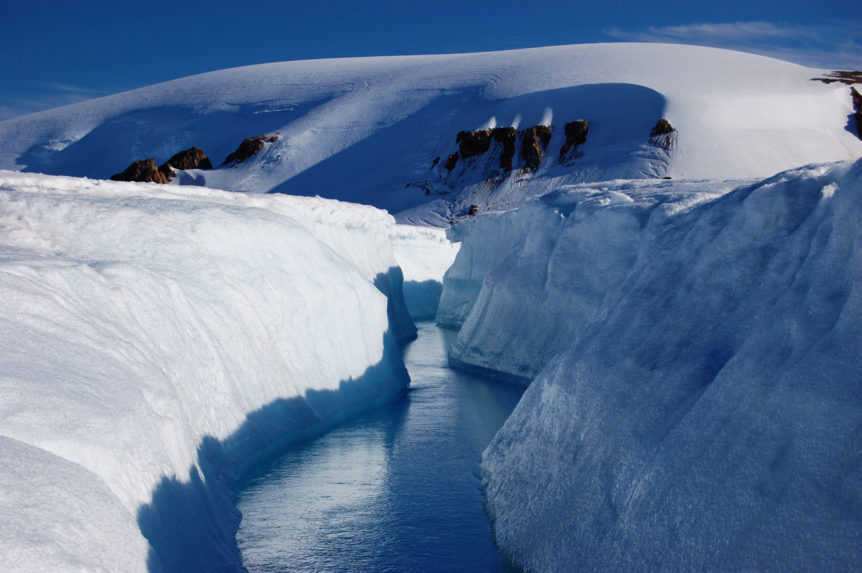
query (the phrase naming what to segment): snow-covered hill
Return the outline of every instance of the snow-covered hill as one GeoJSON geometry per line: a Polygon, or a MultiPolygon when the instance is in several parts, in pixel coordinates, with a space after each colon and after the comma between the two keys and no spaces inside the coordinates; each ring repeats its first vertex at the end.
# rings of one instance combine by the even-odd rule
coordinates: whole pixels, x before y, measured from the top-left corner
{"type": "Polygon", "coordinates": [[[711,48],[654,44],[604,44],[471,54],[305,61],[267,64],[208,73],[0,122],[0,177],[0,484],[0,554],[12,571],[238,569],[230,484],[270,450],[401,391],[408,381],[396,345],[416,332],[408,314],[430,316],[440,298],[438,321],[460,329],[452,362],[535,382],[484,456],[483,466],[499,545],[530,569],[739,569],[846,568],[860,560],[859,388],[862,311],[859,304],[862,185],[862,151],[847,85],[810,81],[823,72],[768,58],[711,48]],[[136,160],[153,157],[158,164],[192,145],[204,149],[217,168],[186,170],[173,180],[229,190],[318,195],[386,208],[404,222],[447,226],[462,246],[440,293],[439,277],[456,252],[440,230],[396,226],[394,217],[378,209],[317,198],[232,193],[194,186],[119,183],[20,172],[30,171],[105,179],[136,160]],[[218,167],[244,138],[267,134],[258,153],[231,166],[218,167]],[[567,152],[567,124],[586,119],[586,141],[567,152]],[[650,134],[662,117],[672,124],[671,146],[650,134]]]}
{"type": "Polygon", "coordinates": [[[569,187],[511,213],[482,216],[459,235],[465,243],[445,283],[443,316],[466,315],[452,354],[461,363],[533,379],[518,407],[484,453],[483,468],[498,542],[516,561],[534,571],[715,570],[856,570],[862,557],[862,454],[859,450],[862,415],[862,162],[808,166],[726,192],[729,182],[617,182],[569,187]],[[503,236],[509,251],[489,265],[484,257],[503,236]]]}
{"type": "MultiPolygon", "coordinates": [[[[11,120],[0,122],[0,168],[105,178],[124,169],[131,161],[154,156],[159,163],[191,145],[203,148],[217,165],[246,137],[270,132],[281,136],[253,158],[232,168],[191,172],[182,179],[224,189],[317,195],[376,205],[396,212],[439,198],[437,181],[442,163],[456,149],[457,132],[495,126],[551,124],[554,132],[539,175],[565,176],[568,183],[634,177],[762,177],[807,163],[857,158],[862,152],[862,143],[847,125],[853,112],[847,86],[810,81],[822,71],[750,54],[703,47],[651,44],[602,44],[566,46],[473,54],[300,61],[251,66],[198,75],[11,120]],[[589,137],[572,164],[560,168],[556,158],[564,138],[564,124],[580,118],[590,121],[589,137]],[[679,136],[670,156],[648,144],[649,131],[662,116],[668,118],[679,136]]],[[[488,188],[475,189],[466,204],[521,200],[521,175],[513,173],[493,199],[488,188]]],[[[435,218],[413,212],[413,220],[445,223],[453,208],[437,204],[435,218]]]]}
{"type": "MultiPolygon", "coordinates": [[[[0,550],[4,571],[145,571],[236,570],[241,568],[233,534],[239,517],[232,505],[231,483],[278,445],[336,422],[353,411],[397,395],[409,383],[396,340],[415,334],[401,298],[400,276],[389,237],[397,231],[392,217],[378,209],[321,199],[237,194],[192,187],[183,188],[0,172],[0,460],[0,550]]],[[[399,237],[411,237],[410,229],[400,228],[399,237]]]]}

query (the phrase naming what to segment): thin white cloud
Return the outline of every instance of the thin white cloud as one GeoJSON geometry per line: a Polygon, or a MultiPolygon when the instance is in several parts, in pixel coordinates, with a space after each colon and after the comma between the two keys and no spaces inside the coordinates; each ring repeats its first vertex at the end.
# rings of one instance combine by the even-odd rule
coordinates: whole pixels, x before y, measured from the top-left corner
{"type": "Polygon", "coordinates": [[[606,35],[617,40],[651,42],[686,43],[749,51],[814,67],[832,69],[847,68],[862,69],[862,22],[836,22],[814,25],[799,25],[757,21],[720,23],[698,23],[670,26],[654,26],[638,30],[627,30],[619,28],[609,28],[602,30],[606,35]]]}

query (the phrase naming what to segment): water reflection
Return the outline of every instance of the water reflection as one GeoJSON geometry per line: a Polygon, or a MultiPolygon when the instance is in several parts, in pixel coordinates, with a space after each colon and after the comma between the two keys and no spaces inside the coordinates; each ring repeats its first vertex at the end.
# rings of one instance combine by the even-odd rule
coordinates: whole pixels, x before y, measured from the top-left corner
{"type": "Polygon", "coordinates": [[[244,518],[236,538],[249,571],[498,571],[504,567],[494,545],[484,508],[478,475],[479,455],[516,404],[521,390],[448,370],[444,332],[429,323],[420,325],[419,339],[406,349],[405,359],[412,378],[411,389],[404,401],[372,412],[284,455],[267,473],[251,481],[237,502],[244,518]]]}

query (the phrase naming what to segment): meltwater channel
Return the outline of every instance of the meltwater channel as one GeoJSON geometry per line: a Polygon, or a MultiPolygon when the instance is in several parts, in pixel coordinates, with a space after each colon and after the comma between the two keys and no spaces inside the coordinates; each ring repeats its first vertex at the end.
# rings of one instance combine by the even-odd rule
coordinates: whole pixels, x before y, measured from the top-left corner
{"type": "Polygon", "coordinates": [[[405,351],[405,362],[411,376],[411,388],[403,400],[370,412],[311,441],[292,448],[241,491],[237,504],[243,516],[237,537],[245,565],[251,572],[361,571],[374,572],[479,571],[510,571],[494,544],[480,485],[479,466],[481,453],[514,408],[523,390],[449,369],[446,354],[447,339],[455,334],[440,329],[431,323],[419,323],[419,336],[405,351]]]}

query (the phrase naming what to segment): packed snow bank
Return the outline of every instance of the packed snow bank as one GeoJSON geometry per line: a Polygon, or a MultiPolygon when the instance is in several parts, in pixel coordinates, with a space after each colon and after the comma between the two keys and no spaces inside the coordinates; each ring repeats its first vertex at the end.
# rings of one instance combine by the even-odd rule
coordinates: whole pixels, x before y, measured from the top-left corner
{"type": "Polygon", "coordinates": [[[461,238],[463,246],[445,279],[442,300],[437,317],[439,324],[461,329],[450,351],[450,361],[458,366],[488,370],[524,381],[531,379],[554,356],[567,347],[584,324],[599,317],[606,297],[625,279],[638,258],[645,240],[663,228],[668,217],[732,190],[736,182],[630,180],[565,186],[514,211],[481,216],[453,228],[450,233],[461,238]]]}
{"type": "Polygon", "coordinates": [[[395,258],[404,275],[404,284],[403,288],[406,305],[411,317],[416,320],[433,319],[436,314],[442,290],[443,276],[452,264],[459,249],[459,244],[448,240],[445,231],[436,228],[405,225],[397,225],[393,233],[390,237],[395,258]]]}
{"type": "MultiPolygon", "coordinates": [[[[482,457],[488,502],[500,546],[530,571],[659,570],[856,570],[862,556],[862,460],[859,449],[862,407],[862,161],[853,164],[812,166],[781,174],[693,208],[653,213],[634,247],[625,248],[634,255],[627,272],[615,280],[572,332],[565,351],[542,370],[482,457]]],[[[581,289],[583,278],[572,262],[573,288],[581,289]]],[[[548,233],[566,232],[562,223],[548,233]]]]}
{"type": "Polygon", "coordinates": [[[403,390],[409,381],[396,346],[396,323],[413,327],[402,306],[393,305],[377,286],[394,287],[400,275],[388,238],[396,226],[391,216],[375,209],[320,199],[243,195],[190,187],[176,188],[0,172],[0,449],[4,460],[0,480],[7,495],[0,496],[0,548],[7,570],[232,570],[241,567],[233,536],[239,518],[231,504],[230,485],[262,452],[403,390]]]}
{"type": "Polygon", "coordinates": [[[548,157],[561,148],[564,123],[582,118],[590,121],[589,138],[567,171],[576,182],[661,175],[692,178],[761,177],[809,162],[854,159],[862,153],[862,142],[845,127],[852,108],[847,86],[810,81],[822,71],[747,53],[686,45],[613,43],[572,45],[487,53],[297,61],[248,66],[193,76],[10,120],[0,122],[0,167],[60,174],[106,177],[122,170],[134,160],[153,156],[162,162],[178,151],[193,146],[203,148],[217,166],[244,138],[269,132],[281,137],[251,159],[233,168],[189,171],[187,179],[218,188],[249,191],[279,191],[307,195],[322,194],[399,211],[439,198],[415,183],[428,178],[433,159],[452,153],[457,132],[490,125],[527,127],[549,121],[555,124],[548,157]],[[662,115],[678,130],[677,144],[669,158],[647,144],[648,132],[662,115]]]}

